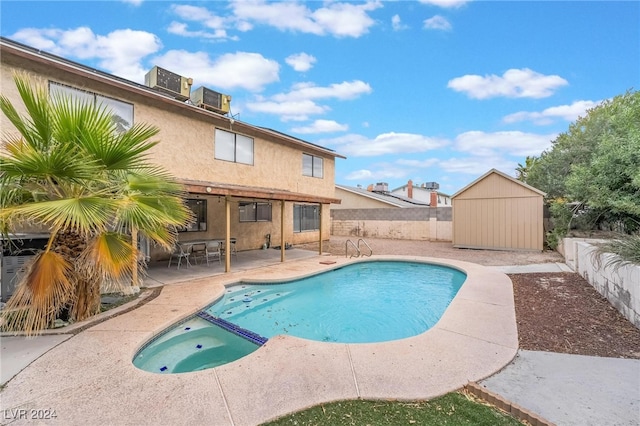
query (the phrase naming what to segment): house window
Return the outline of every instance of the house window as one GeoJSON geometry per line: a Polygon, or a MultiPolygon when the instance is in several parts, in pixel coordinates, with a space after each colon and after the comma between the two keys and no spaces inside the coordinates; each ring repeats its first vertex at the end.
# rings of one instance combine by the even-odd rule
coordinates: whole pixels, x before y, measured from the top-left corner
{"type": "Polygon", "coordinates": [[[124,102],[111,98],[91,92],[78,89],[68,86],[53,82],[49,82],[49,93],[55,100],[57,97],[68,98],[74,100],[78,100],[82,102],[92,102],[96,105],[106,108],[112,113],[112,120],[115,124],[117,133],[122,133],[128,130],[132,127],[133,123],[134,108],[132,104],[124,102]]]}
{"type": "Polygon", "coordinates": [[[239,222],[270,222],[272,219],[272,211],[271,204],[262,202],[239,202],[239,222]]]}
{"type": "Polygon", "coordinates": [[[314,156],[309,154],[303,154],[303,175],[312,177],[323,178],[323,158],[314,156]]]}
{"type": "Polygon", "coordinates": [[[215,137],[214,146],[215,158],[217,159],[239,163],[253,165],[253,145],[254,139],[238,134],[219,129],[215,129],[215,137]]]}
{"type": "Polygon", "coordinates": [[[188,227],[183,227],[179,229],[178,228],[179,232],[192,232],[207,231],[207,201],[200,199],[187,199],[186,202],[187,207],[192,211],[196,222],[191,223],[188,227]]]}
{"type": "Polygon", "coordinates": [[[299,232],[319,230],[320,224],[319,207],[316,205],[304,205],[294,204],[294,232],[299,232]]]}

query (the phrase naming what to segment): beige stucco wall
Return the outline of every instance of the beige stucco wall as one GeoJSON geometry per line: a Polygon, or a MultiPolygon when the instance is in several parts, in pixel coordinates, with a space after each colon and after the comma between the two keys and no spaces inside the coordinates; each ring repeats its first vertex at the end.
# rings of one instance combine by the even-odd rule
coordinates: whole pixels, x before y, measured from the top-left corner
{"type": "Polygon", "coordinates": [[[544,237],[543,232],[543,196],[529,189],[497,174],[493,173],[453,198],[453,247],[478,248],[485,248],[503,250],[543,250],[544,237]]]}
{"type": "MultiPolygon", "coordinates": [[[[266,233],[271,235],[271,246],[281,246],[280,226],[281,222],[281,201],[272,201],[272,220],[267,222],[239,222],[239,202],[235,200],[230,200],[230,230],[231,236],[237,239],[236,247],[238,251],[259,249],[266,240],[266,233]]],[[[207,200],[207,230],[202,232],[179,232],[179,240],[183,241],[220,238],[224,238],[226,225],[225,216],[225,197],[193,195],[189,198],[207,200]]],[[[315,242],[319,240],[319,231],[293,232],[293,203],[285,201],[285,225],[284,238],[286,243],[293,244],[300,244],[310,242],[315,242]]],[[[329,209],[326,205],[322,210],[323,221],[326,225],[323,230],[323,240],[328,240],[330,236],[330,222],[329,209]]],[[[156,259],[168,258],[169,254],[157,247],[151,249],[151,258],[156,259]]]]}
{"type": "MultiPolygon", "coordinates": [[[[166,169],[177,178],[280,190],[330,198],[334,197],[335,158],[329,154],[299,145],[270,134],[264,135],[254,128],[237,121],[232,126],[227,118],[178,102],[154,99],[78,75],[71,74],[60,70],[14,56],[3,51],[0,73],[2,94],[11,100],[20,112],[25,112],[12,79],[13,71],[28,71],[32,82],[41,84],[46,90],[49,80],[110,97],[134,104],[134,122],[148,124],[159,128],[161,132],[153,139],[160,142],[151,150],[150,160],[166,169]],[[214,159],[214,136],[216,127],[254,138],[254,165],[247,165],[214,159]],[[302,176],[302,153],[323,157],[323,178],[302,176]]],[[[280,245],[280,201],[273,202],[272,222],[240,223],[238,217],[238,200],[233,198],[231,209],[231,233],[238,238],[238,250],[259,248],[264,241],[264,234],[271,233],[273,245],[280,245]]],[[[206,232],[196,233],[180,233],[180,239],[193,239],[224,236],[224,198],[218,203],[218,197],[209,197],[208,202],[208,228],[206,232]]],[[[293,244],[319,240],[319,231],[293,233],[293,202],[285,205],[285,241],[293,244]]],[[[329,206],[325,205],[323,211],[324,230],[322,238],[329,239],[329,206]]],[[[12,129],[10,122],[2,115],[1,123],[3,132],[12,129]]]]}

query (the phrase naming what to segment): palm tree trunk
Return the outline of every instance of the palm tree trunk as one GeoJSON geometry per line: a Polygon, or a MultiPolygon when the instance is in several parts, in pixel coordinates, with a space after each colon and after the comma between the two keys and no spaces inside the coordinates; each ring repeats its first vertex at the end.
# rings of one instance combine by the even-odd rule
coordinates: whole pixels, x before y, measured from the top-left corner
{"type": "Polygon", "coordinates": [[[73,297],[69,300],[68,307],[71,321],[81,321],[100,312],[100,278],[85,268],[78,267],[78,260],[87,246],[87,238],[74,230],[65,230],[58,233],[55,238],[52,247],[53,250],[59,253],[69,262],[74,266],[72,269],[74,275],[72,280],[75,284],[75,291],[73,297]]]}

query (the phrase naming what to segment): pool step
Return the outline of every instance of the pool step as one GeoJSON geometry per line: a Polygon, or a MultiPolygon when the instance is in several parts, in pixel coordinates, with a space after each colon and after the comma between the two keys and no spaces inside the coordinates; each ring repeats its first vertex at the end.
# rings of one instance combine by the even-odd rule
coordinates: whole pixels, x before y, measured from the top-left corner
{"type": "Polygon", "coordinates": [[[261,346],[265,344],[268,340],[268,339],[250,331],[236,325],[221,318],[213,316],[208,313],[204,311],[202,311],[195,314],[199,317],[228,331],[246,339],[256,344],[261,346]]]}

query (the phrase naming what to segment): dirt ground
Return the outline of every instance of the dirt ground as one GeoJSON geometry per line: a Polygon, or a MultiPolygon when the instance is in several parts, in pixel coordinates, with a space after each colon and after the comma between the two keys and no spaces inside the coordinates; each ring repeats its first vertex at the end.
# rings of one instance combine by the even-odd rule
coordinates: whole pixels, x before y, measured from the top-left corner
{"type": "MultiPolygon", "coordinates": [[[[640,331],[626,319],[582,277],[575,273],[531,273],[509,275],[513,283],[520,349],[596,356],[640,359],[640,331]]],[[[366,238],[375,255],[413,255],[462,260],[488,266],[520,265],[564,262],[563,256],[554,251],[546,251],[541,253],[458,249],[454,249],[451,243],[440,242],[376,239],[366,238]]],[[[345,255],[345,244],[348,237],[332,237],[330,241],[323,244],[323,251],[338,255],[345,255]]],[[[318,243],[299,246],[317,250],[318,243]]]]}

